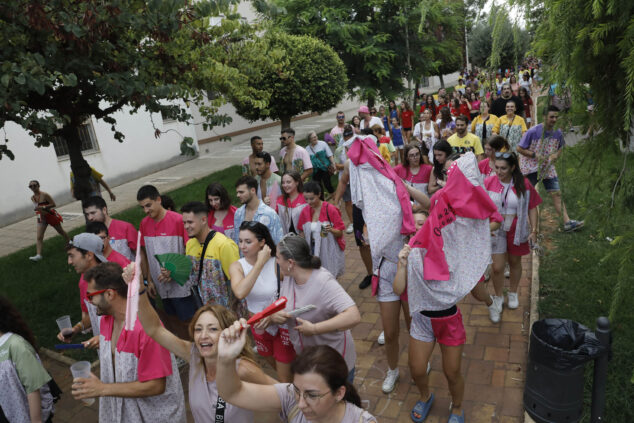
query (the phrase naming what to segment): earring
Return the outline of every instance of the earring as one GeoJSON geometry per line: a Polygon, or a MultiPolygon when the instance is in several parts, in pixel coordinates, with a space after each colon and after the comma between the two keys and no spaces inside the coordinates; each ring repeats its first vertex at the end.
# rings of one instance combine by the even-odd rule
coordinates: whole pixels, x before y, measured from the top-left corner
{"type": "Polygon", "coordinates": [[[290,272],[291,271],[291,267],[289,266],[288,265],[287,272],[290,272]]]}

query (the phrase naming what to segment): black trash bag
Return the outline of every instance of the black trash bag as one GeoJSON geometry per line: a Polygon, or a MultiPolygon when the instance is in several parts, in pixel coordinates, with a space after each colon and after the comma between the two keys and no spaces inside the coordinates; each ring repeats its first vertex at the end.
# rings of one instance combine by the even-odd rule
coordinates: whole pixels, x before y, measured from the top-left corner
{"type": "Polygon", "coordinates": [[[556,319],[550,318],[534,322],[532,328],[530,346],[530,356],[532,360],[556,369],[568,369],[576,367],[605,353],[607,348],[599,342],[594,332],[577,322],[565,319],[556,319]]]}

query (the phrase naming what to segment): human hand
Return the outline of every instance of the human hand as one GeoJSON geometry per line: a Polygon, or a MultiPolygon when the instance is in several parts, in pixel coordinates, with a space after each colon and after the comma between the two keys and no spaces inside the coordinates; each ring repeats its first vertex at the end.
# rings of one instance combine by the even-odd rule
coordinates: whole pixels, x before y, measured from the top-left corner
{"type": "Polygon", "coordinates": [[[74,336],[74,329],[69,339],[64,338],[64,336],[61,331],[57,334],[57,339],[65,343],[70,343],[72,339],[72,336],[74,336]]]}
{"type": "Polygon", "coordinates": [[[218,357],[220,360],[231,361],[236,359],[242,351],[246,343],[246,329],[248,326],[245,319],[241,318],[225,329],[222,332],[218,342],[218,357]]]}
{"type": "Polygon", "coordinates": [[[171,271],[170,271],[167,269],[161,267],[160,273],[158,277],[159,282],[166,283],[170,282],[171,280],[171,271]]]}
{"type": "Polygon", "coordinates": [[[263,202],[268,206],[270,206],[271,201],[269,196],[265,196],[267,197],[264,197],[263,202]]]}
{"type": "Polygon", "coordinates": [[[537,233],[532,231],[528,238],[528,240],[531,246],[535,245],[537,242],[537,233]]]}
{"type": "Polygon", "coordinates": [[[84,345],[84,348],[91,349],[95,349],[99,348],[100,343],[99,336],[94,336],[88,340],[81,343],[84,345]]]}
{"type": "Polygon", "coordinates": [[[126,284],[130,284],[134,278],[135,268],[135,264],[133,263],[129,263],[123,270],[122,276],[126,284]]]}
{"type": "Polygon", "coordinates": [[[405,244],[401,250],[398,255],[399,263],[400,263],[405,266],[408,264],[408,257],[411,251],[411,247],[409,245],[405,244]]]}
{"type": "Polygon", "coordinates": [[[442,187],[444,187],[446,185],[446,181],[439,179],[437,179],[437,184],[442,187]]]}
{"type": "Polygon", "coordinates": [[[266,263],[271,257],[271,251],[270,247],[266,244],[264,244],[263,248],[258,252],[256,261],[262,263],[266,263]]]}
{"type": "Polygon", "coordinates": [[[253,327],[258,330],[264,331],[267,328],[272,324],[271,316],[267,316],[256,323],[253,327]]]}
{"type": "Polygon", "coordinates": [[[116,196],[111,190],[109,193],[111,201],[116,201],[116,196]]]}
{"type": "Polygon", "coordinates": [[[151,281],[148,281],[147,290],[147,292],[150,297],[150,298],[154,299],[158,296],[157,291],[155,284],[151,281]]]}
{"type": "Polygon", "coordinates": [[[74,398],[78,400],[90,398],[99,397],[103,391],[104,383],[95,375],[91,373],[89,378],[74,378],[72,386],[72,394],[74,398]]]}
{"type": "Polygon", "coordinates": [[[306,320],[304,320],[298,317],[296,320],[298,324],[295,328],[298,332],[305,336],[313,336],[318,334],[316,328],[316,324],[313,323],[306,320]]]}
{"type": "Polygon", "coordinates": [[[281,324],[285,323],[291,316],[286,312],[284,311],[280,311],[270,316],[271,321],[276,324],[281,324]]]}

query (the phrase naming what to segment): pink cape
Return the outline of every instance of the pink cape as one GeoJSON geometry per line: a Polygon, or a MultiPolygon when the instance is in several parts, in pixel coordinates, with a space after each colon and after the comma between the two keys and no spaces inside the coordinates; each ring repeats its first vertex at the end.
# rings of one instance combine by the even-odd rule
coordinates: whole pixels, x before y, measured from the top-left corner
{"type": "Polygon", "coordinates": [[[136,256],[134,264],[134,275],[133,279],[128,286],[125,323],[125,329],[129,331],[133,331],[138,314],[139,288],[141,281],[141,253],[140,255],[141,247],[141,231],[138,231],[138,234],[136,256]]]}

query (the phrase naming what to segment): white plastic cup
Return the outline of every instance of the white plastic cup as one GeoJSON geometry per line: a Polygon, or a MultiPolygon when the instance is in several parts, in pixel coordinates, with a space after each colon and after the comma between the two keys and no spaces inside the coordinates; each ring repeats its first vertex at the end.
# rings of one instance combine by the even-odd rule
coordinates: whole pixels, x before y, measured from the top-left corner
{"type": "Polygon", "coordinates": [[[72,325],[71,320],[69,315],[65,315],[58,318],[56,321],[60,331],[64,337],[65,342],[70,342],[73,334],[72,325]]]}
{"type": "MultiPolygon", "coordinates": [[[[71,365],[70,368],[73,378],[89,378],[91,374],[91,363],[87,361],[78,361],[71,365]]],[[[90,398],[86,399],[82,399],[82,402],[87,406],[94,404],[96,398],[90,398]]]]}

